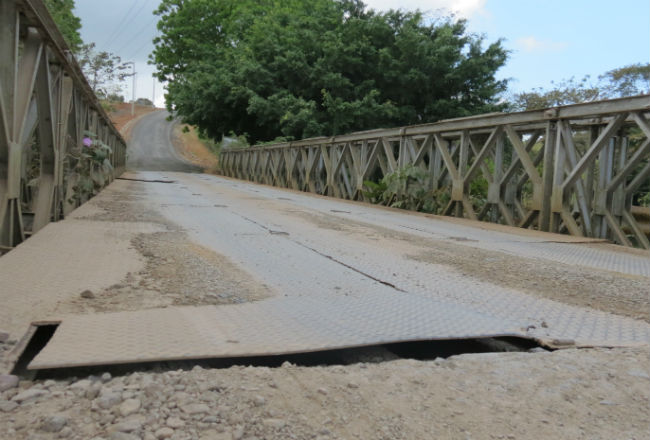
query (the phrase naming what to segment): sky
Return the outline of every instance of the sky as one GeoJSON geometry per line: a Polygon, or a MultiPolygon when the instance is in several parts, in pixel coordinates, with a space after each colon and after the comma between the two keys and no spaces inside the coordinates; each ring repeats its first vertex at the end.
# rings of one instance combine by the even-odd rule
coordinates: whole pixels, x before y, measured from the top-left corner
{"type": "MultiPolygon", "coordinates": [[[[366,5],[376,10],[399,9],[409,10],[420,9],[432,20],[453,13],[457,17],[466,19],[469,32],[484,36],[486,45],[502,38],[504,47],[511,52],[506,65],[496,74],[499,79],[510,79],[510,91],[516,92],[552,87],[552,83],[573,77],[580,79],[589,74],[594,82],[598,76],[612,69],[631,64],[650,62],[650,0],[375,0],[365,0],[366,5]]],[[[81,34],[84,42],[95,42],[98,49],[115,53],[125,61],[134,61],[136,65],[136,96],[151,99],[154,95],[153,66],[147,65],[147,59],[153,48],[152,40],[156,34],[157,17],[152,14],[160,0],[76,0],[75,14],[80,17],[82,24],[81,34]]],[[[159,107],[164,105],[163,84],[155,83],[155,102],[159,107]]],[[[124,93],[129,101],[132,95],[131,80],[124,84],[124,93]]]]}

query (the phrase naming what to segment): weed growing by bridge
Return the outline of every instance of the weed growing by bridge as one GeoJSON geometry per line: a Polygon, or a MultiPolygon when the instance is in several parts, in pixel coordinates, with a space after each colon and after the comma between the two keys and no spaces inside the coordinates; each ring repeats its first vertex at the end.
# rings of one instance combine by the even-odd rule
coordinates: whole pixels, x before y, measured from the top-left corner
{"type": "Polygon", "coordinates": [[[425,170],[420,167],[412,165],[408,165],[384,176],[379,182],[364,181],[364,185],[367,189],[363,194],[366,199],[373,203],[380,204],[391,207],[437,214],[441,213],[449,201],[450,197],[446,188],[440,189],[431,189],[431,178],[425,170]]]}
{"type": "Polygon", "coordinates": [[[78,202],[82,203],[95,195],[109,182],[114,178],[114,170],[111,164],[110,159],[112,152],[111,147],[99,139],[97,135],[90,131],[84,131],[84,137],[83,148],[79,151],[69,153],[68,156],[72,170],[72,175],[68,178],[73,179],[75,191],[73,198],[69,203],[78,202]]]}

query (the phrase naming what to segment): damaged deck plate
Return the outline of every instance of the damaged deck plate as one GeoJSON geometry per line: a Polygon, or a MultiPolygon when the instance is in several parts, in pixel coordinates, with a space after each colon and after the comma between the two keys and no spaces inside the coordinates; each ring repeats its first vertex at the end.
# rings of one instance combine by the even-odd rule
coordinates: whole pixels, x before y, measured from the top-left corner
{"type": "MultiPolygon", "coordinates": [[[[299,353],[405,341],[510,336],[532,339],[550,346],[630,346],[650,344],[650,324],[643,313],[630,313],[630,308],[602,307],[603,311],[573,297],[581,297],[607,305],[630,302],[642,309],[639,291],[644,291],[650,279],[650,259],[645,252],[617,249],[603,243],[577,243],[552,234],[521,235],[518,230],[485,231],[483,225],[461,224],[397,212],[321,198],[207,176],[173,174],[174,184],[129,183],[125,190],[140,192],[136,202],[186,231],[187,239],[240,267],[276,296],[261,301],[236,305],[176,307],[125,312],[112,313],[65,316],[48,344],[28,367],[38,369],[210,358],[225,358],[299,353]],[[353,220],[338,212],[356,208],[353,220]],[[559,301],[545,290],[563,290],[559,301]]],[[[140,173],[136,176],[151,180],[173,177],[170,173],[140,173]]],[[[37,314],[31,321],[66,312],[54,310],[48,315],[37,314]]]]}
{"type": "Polygon", "coordinates": [[[463,338],[493,336],[526,336],[514,322],[503,323],[449,304],[438,304],[426,299],[393,304],[394,321],[386,320],[386,305],[381,299],[372,307],[356,298],[345,299],[339,298],[329,302],[304,297],[289,299],[274,299],[256,303],[222,306],[176,307],[141,311],[79,316],[64,319],[48,345],[30,364],[29,369],[37,369],[171,360],[275,355],[351,347],[406,340],[463,338]]]}
{"type": "MultiPolygon", "coordinates": [[[[565,338],[576,334],[566,331],[538,333],[523,320],[509,320],[474,311],[465,307],[417,295],[410,295],[407,301],[402,295],[380,293],[374,297],[337,297],[329,299],[304,297],[278,298],[247,304],[219,306],[177,307],[139,311],[72,316],[63,320],[49,343],[29,365],[29,369],[42,369],[195,359],[243,357],[300,353],[406,341],[478,338],[509,336],[535,339],[550,346],[572,344],[565,338]]],[[[650,338],[650,325],[637,321],[617,317],[609,327],[609,332],[600,330],[592,322],[592,338],[573,341],[573,345],[646,345],[650,338]]]]}

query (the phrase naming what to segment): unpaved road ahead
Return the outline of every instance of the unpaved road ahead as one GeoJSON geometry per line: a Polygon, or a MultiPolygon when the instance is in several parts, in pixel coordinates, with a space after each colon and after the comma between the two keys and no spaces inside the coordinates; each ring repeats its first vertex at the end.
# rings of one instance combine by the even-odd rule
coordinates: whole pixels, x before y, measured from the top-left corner
{"type": "MultiPolygon", "coordinates": [[[[637,254],[624,252],[614,259],[626,273],[602,270],[598,265],[611,264],[611,258],[589,258],[600,245],[583,245],[577,253],[569,243],[550,243],[534,235],[505,236],[500,228],[487,230],[422,216],[317,197],[208,176],[167,172],[129,172],[125,177],[146,181],[119,180],[64,221],[51,225],[0,260],[0,290],[3,294],[0,324],[15,341],[29,321],[53,316],[189,305],[226,306],[288,295],[359,295],[348,286],[366,290],[389,288],[366,274],[422,296],[428,291],[498,314],[508,298],[537,298],[540,303],[565,307],[585,319],[604,312],[645,326],[648,319],[645,265],[637,254]],[[387,271],[383,262],[390,253],[397,256],[400,271],[387,271]],[[502,301],[497,307],[479,296],[483,289],[489,298],[502,301]],[[319,263],[310,272],[305,265],[311,260],[319,263]],[[177,183],[158,183],[145,180],[173,180],[177,183]],[[441,281],[456,289],[439,289],[441,281]]],[[[101,378],[101,370],[64,372],[53,379],[23,380],[18,388],[0,389],[0,439],[195,439],[199,440],[264,439],[647,439],[650,431],[650,352],[647,347],[474,354],[435,359],[450,353],[434,344],[397,355],[386,347],[362,348],[316,357],[295,358],[279,367],[285,358],[259,361],[252,367],[215,368],[209,362],[196,369],[193,363],[139,366],[140,372],[117,368],[101,378]],[[402,359],[415,355],[423,360],[402,359]]],[[[164,118],[140,131],[140,139],[160,139],[155,145],[140,143],[138,148],[156,150],[162,165],[176,159],[159,131],[169,129],[164,118]]],[[[548,317],[534,331],[552,330],[556,322],[548,317]]],[[[513,302],[507,312],[524,313],[513,302]]],[[[14,344],[0,343],[0,354],[14,344]]]]}
{"type": "Polygon", "coordinates": [[[132,130],[128,150],[127,167],[131,169],[158,171],[162,170],[186,172],[199,172],[200,168],[190,163],[180,156],[171,143],[171,139],[174,123],[167,120],[169,113],[163,110],[159,110],[146,115],[140,118],[132,130]]]}

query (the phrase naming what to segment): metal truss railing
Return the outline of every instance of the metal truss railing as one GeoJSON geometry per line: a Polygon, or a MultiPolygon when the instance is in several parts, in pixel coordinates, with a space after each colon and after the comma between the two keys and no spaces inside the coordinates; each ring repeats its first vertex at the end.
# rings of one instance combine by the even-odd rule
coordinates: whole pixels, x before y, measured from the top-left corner
{"type": "Polygon", "coordinates": [[[95,177],[93,185],[102,187],[123,171],[126,157],[126,143],[112,124],[91,89],[41,0],[0,0],[0,252],[10,249],[51,221],[57,221],[88,198],[80,183],[81,175],[91,175],[95,177]],[[92,162],[82,160],[84,150],[83,139],[89,133],[111,149],[107,156],[111,166],[104,165],[102,173],[93,168],[92,162]]]}
{"type": "Polygon", "coordinates": [[[223,150],[220,155],[221,171],[226,176],[347,199],[364,200],[364,181],[378,179],[409,164],[427,171],[430,188],[447,194],[448,203],[441,214],[581,236],[609,239],[624,245],[650,248],[647,232],[634,216],[640,211],[650,217],[650,208],[635,206],[644,195],[650,180],[650,95],[508,114],[491,114],[442,121],[431,124],[362,132],[328,138],[316,138],[252,148],[223,150]],[[482,194],[476,194],[475,186],[488,187],[482,194]]]}

